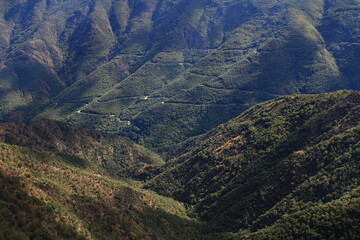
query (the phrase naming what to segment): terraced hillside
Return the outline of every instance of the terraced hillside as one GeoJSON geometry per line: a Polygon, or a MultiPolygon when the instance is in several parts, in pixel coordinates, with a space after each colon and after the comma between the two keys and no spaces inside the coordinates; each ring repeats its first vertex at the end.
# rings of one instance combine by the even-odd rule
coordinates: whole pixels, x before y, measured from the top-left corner
{"type": "Polygon", "coordinates": [[[0,0],[0,7],[0,114],[2,119],[21,121],[27,119],[44,117],[70,121],[79,125],[122,134],[148,146],[160,147],[185,140],[189,137],[203,133],[234,117],[255,104],[284,94],[303,93],[316,93],[346,88],[359,90],[359,15],[360,3],[356,0],[213,0],[209,1],[201,0],[83,0],[79,1],[39,0],[0,0]]]}
{"type": "Polygon", "coordinates": [[[190,204],[194,207],[194,211],[203,219],[211,223],[215,230],[238,232],[234,239],[357,239],[360,232],[360,200],[359,196],[360,156],[360,93],[351,91],[339,91],[317,95],[299,95],[283,97],[257,105],[236,118],[201,136],[195,147],[190,148],[181,156],[169,162],[165,171],[148,182],[145,186],[162,194],[190,204]]]}

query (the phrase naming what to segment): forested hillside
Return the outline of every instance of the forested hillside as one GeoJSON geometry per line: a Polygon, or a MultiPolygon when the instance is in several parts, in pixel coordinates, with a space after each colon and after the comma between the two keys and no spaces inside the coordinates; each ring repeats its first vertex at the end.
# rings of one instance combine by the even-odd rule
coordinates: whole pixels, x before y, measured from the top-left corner
{"type": "Polygon", "coordinates": [[[183,204],[150,191],[142,189],[143,183],[124,178],[118,176],[128,176],[137,164],[142,167],[146,164],[150,164],[155,154],[121,138],[84,129],[57,122],[47,120],[37,122],[29,126],[24,126],[12,124],[0,125],[0,240],[33,240],[37,239],[48,240],[73,240],[110,240],[121,239],[128,240],[147,239],[152,240],[157,239],[180,240],[185,239],[199,240],[212,238],[225,239],[225,234],[209,233],[206,224],[188,216],[188,212],[183,204]]]}
{"type": "Polygon", "coordinates": [[[86,0],[78,1],[62,0],[0,0],[0,107],[1,119],[21,121],[42,117],[69,121],[78,125],[123,134],[140,143],[157,148],[182,141],[190,137],[203,133],[234,117],[255,104],[284,94],[317,93],[347,88],[359,90],[359,49],[360,24],[359,15],[360,3],[356,0],[210,0],[86,0]]]}
{"type": "Polygon", "coordinates": [[[56,155],[50,152],[39,152],[16,146],[4,144],[0,144],[0,204],[0,239],[8,240],[53,239],[62,239],[66,240],[75,239],[106,239],[110,240],[121,239],[180,239],[204,239],[213,238],[206,233],[204,225],[186,216],[186,211],[183,205],[171,199],[163,197],[149,191],[142,190],[140,183],[113,179],[88,166],[70,163],[67,157],[56,155]]]}
{"type": "Polygon", "coordinates": [[[360,92],[341,91],[335,93],[316,95],[299,95],[283,97],[255,106],[238,117],[202,136],[203,140],[183,155],[169,163],[168,169],[147,183],[146,187],[194,206],[194,210],[202,219],[210,222],[218,231],[237,231],[241,230],[242,234],[254,232],[249,238],[269,239],[356,239],[360,229],[359,209],[360,143],[360,92]]]}
{"type": "Polygon", "coordinates": [[[360,233],[360,0],[0,0],[0,240],[119,240],[196,240],[334,239],[358,240],[360,233]]]}
{"type": "Polygon", "coordinates": [[[120,137],[49,120],[43,120],[27,125],[9,123],[0,125],[0,216],[0,239],[12,240],[27,239],[213,239],[226,240],[249,239],[357,239],[360,232],[359,164],[360,160],[360,93],[353,91],[340,91],[319,95],[298,95],[282,97],[255,106],[241,115],[201,136],[179,145],[174,151],[175,157],[180,149],[185,153],[165,163],[153,152],[120,137]],[[148,179],[145,183],[129,179],[148,179]]]}
{"type": "Polygon", "coordinates": [[[40,120],[28,125],[24,125],[9,123],[0,125],[0,142],[22,146],[38,151],[50,151],[58,153],[68,159],[72,159],[73,164],[95,164],[114,176],[130,177],[135,176],[138,171],[139,175],[144,167],[159,166],[164,163],[160,156],[153,152],[124,138],[115,135],[107,134],[98,131],[79,128],[75,126],[60,122],[48,120],[40,120]]]}

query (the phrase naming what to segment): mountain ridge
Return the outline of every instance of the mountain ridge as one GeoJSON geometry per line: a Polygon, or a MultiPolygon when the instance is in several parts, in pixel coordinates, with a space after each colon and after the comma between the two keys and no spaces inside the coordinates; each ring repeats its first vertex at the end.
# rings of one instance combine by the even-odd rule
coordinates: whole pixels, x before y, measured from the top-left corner
{"type": "Polygon", "coordinates": [[[306,239],[357,239],[360,234],[360,194],[359,190],[360,130],[360,0],[354,0],[70,0],[0,0],[0,206],[0,239],[11,240],[61,239],[114,240],[217,239],[221,240],[306,239]]]}
{"type": "Polygon", "coordinates": [[[72,125],[56,121],[48,120],[40,120],[27,125],[21,125],[13,123],[0,124],[0,142],[26,147],[38,151],[47,151],[56,152],[66,158],[73,158],[74,163],[98,165],[105,171],[117,177],[131,177],[138,171],[145,167],[158,166],[162,165],[164,162],[159,155],[145,148],[119,136],[108,134],[93,130],[87,129],[82,129],[72,125]]]}
{"type": "Polygon", "coordinates": [[[2,189],[0,196],[1,207],[0,212],[1,219],[0,238],[9,240],[22,239],[117,239],[167,239],[183,239],[184,235],[192,239],[205,239],[210,236],[201,229],[207,229],[202,223],[187,217],[185,208],[182,204],[171,199],[160,196],[150,191],[143,190],[140,183],[116,179],[108,177],[96,168],[86,169],[67,160],[65,156],[59,156],[49,152],[39,152],[22,147],[0,143],[0,185],[2,189]]]}
{"type": "Polygon", "coordinates": [[[359,214],[359,174],[360,144],[359,114],[360,96],[358,91],[340,91],[326,94],[284,96],[252,107],[243,114],[203,135],[189,140],[196,146],[180,146],[181,151],[174,150],[173,159],[164,164],[151,151],[138,148],[136,144],[117,136],[49,120],[43,120],[28,126],[10,123],[0,125],[0,203],[5,207],[0,208],[0,238],[11,239],[119,239],[216,239],[226,240],[245,239],[357,239],[360,223],[359,214]],[[108,152],[103,156],[110,164],[104,165],[97,155],[110,148],[129,149],[124,152],[108,152]]]}
{"type": "Polygon", "coordinates": [[[160,148],[206,132],[216,126],[231,119],[255,104],[281,95],[301,93],[317,93],[347,88],[359,91],[357,65],[359,20],[356,11],[360,4],[356,1],[307,1],[297,2],[288,0],[276,1],[251,0],[233,1],[190,1],[186,0],[148,1],[98,1],[73,2],[65,1],[25,1],[3,2],[1,26],[10,30],[2,32],[1,37],[6,40],[2,48],[1,90],[2,118],[16,120],[47,118],[69,121],[83,127],[92,126],[99,130],[122,134],[141,144],[156,148],[160,148]],[[190,117],[185,119],[178,113],[186,114],[190,117]],[[215,113],[221,110],[225,113],[220,116],[215,113]]]}
{"type": "Polygon", "coordinates": [[[147,183],[146,187],[194,206],[195,212],[208,221],[216,228],[232,231],[247,230],[253,231],[272,226],[289,214],[315,206],[335,200],[356,189],[358,185],[359,133],[359,91],[340,91],[339,92],[316,95],[299,95],[283,97],[260,104],[250,109],[238,117],[214,129],[197,141],[197,145],[181,156],[169,162],[164,171],[147,183]]]}

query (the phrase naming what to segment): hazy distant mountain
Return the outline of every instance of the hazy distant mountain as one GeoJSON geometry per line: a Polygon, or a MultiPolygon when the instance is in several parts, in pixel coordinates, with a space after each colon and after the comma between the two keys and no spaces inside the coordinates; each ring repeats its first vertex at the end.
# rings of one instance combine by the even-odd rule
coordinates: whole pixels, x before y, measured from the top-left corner
{"type": "Polygon", "coordinates": [[[356,0],[157,0],[13,0],[0,0],[0,118],[20,121],[37,117],[44,117],[70,121],[79,125],[124,134],[141,143],[155,147],[165,146],[204,132],[236,116],[254,104],[285,94],[302,93],[317,93],[345,88],[360,90],[359,58],[360,50],[360,3],[356,0]]]}

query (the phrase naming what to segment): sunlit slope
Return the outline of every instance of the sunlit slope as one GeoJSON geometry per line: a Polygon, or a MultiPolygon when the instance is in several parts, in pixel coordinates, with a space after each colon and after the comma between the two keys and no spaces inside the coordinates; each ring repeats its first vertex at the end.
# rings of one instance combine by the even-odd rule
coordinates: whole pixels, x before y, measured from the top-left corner
{"type": "Polygon", "coordinates": [[[165,162],[157,154],[141,146],[121,137],[114,135],[102,133],[98,131],[86,129],[82,129],[75,126],[60,122],[49,120],[39,120],[29,125],[25,125],[10,123],[0,125],[0,142],[27,147],[37,151],[51,151],[59,154],[75,162],[91,163],[93,166],[97,165],[99,169],[105,171],[114,176],[131,177],[136,177],[136,172],[140,172],[146,166],[159,166],[165,162]]]}
{"type": "Polygon", "coordinates": [[[79,125],[124,134],[141,143],[155,147],[162,147],[202,133],[234,117],[255,104],[284,94],[301,93],[316,93],[346,88],[359,90],[359,72],[356,67],[359,63],[359,2],[352,0],[322,1],[263,0],[221,1],[160,0],[112,1],[108,0],[84,1],[10,1],[1,0],[0,7],[1,44],[0,49],[0,100],[2,118],[17,120],[32,118],[38,116],[72,121],[79,125]]]}

